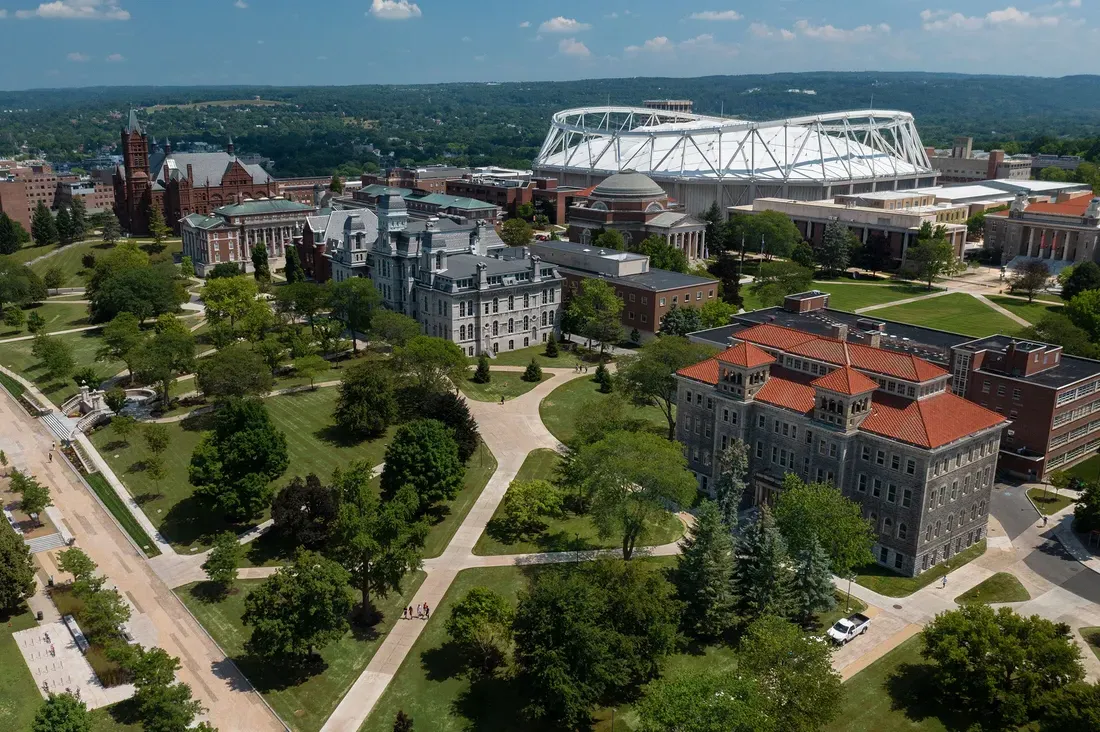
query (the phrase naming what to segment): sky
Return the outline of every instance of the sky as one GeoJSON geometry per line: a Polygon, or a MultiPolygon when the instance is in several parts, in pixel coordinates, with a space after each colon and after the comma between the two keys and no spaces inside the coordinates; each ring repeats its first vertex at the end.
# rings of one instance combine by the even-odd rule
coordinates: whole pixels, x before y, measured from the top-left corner
{"type": "Polygon", "coordinates": [[[0,0],[1,89],[108,85],[182,85],[239,84],[302,85],[476,81],[527,81],[640,76],[689,76],[819,70],[938,71],[1056,76],[1098,72],[1095,50],[1100,44],[1100,0],[1015,0],[880,0],[695,2],[691,0],[554,0],[217,0],[0,0]]]}

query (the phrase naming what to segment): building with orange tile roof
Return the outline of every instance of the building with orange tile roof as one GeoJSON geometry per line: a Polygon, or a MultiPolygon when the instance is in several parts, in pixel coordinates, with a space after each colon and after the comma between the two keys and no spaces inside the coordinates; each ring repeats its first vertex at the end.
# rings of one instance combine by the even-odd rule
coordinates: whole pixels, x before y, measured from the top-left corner
{"type": "MultiPolygon", "coordinates": [[[[728,347],[714,357],[678,371],[677,438],[686,446],[689,466],[696,475],[701,489],[709,492],[719,476],[720,454],[736,439],[749,446],[751,486],[747,501],[770,504],[778,495],[787,472],[809,481],[832,483],[860,505],[875,531],[874,555],[879,564],[909,575],[919,574],[983,538],[1002,432],[1010,421],[1002,414],[950,392],[953,373],[915,354],[848,340],[845,328],[825,335],[769,322],[744,324],[730,334],[728,347]]],[[[805,318],[818,311],[800,306],[800,299],[820,300],[822,293],[805,293],[788,304],[805,318]]]]}
{"type": "Polygon", "coordinates": [[[1037,259],[1045,261],[1053,274],[1074,263],[1086,261],[1100,262],[1100,198],[1084,191],[1059,195],[1054,201],[1029,202],[1027,195],[1021,191],[1009,210],[989,214],[986,219],[984,248],[1000,252],[1002,264],[1015,267],[1016,262],[1037,259]]]}

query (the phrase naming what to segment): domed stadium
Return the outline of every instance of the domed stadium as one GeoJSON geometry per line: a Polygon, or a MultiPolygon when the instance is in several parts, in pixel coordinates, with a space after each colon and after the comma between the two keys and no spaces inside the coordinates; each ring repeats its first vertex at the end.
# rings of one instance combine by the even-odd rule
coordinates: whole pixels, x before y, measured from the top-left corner
{"type": "Polygon", "coordinates": [[[779,197],[797,200],[832,199],[835,195],[934,186],[938,173],[932,169],[911,114],[902,111],[864,110],[833,113],[771,121],[753,121],[636,107],[604,106],[564,110],[553,115],[551,126],[533,166],[537,174],[557,178],[561,185],[588,187],[625,170],[653,180],[688,212],[699,214],[716,201],[723,207],[750,203],[759,197],[779,197]]]}

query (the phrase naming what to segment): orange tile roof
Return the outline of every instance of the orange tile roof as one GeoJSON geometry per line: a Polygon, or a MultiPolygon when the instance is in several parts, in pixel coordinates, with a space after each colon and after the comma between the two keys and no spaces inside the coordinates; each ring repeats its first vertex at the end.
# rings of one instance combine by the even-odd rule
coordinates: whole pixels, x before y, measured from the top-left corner
{"type": "Polygon", "coordinates": [[[795,411],[804,414],[811,412],[815,404],[815,392],[811,386],[773,375],[769,377],[765,384],[755,395],[755,400],[795,411]]]}
{"type": "Polygon", "coordinates": [[[947,371],[927,361],[911,355],[874,347],[840,341],[769,323],[765,323],[747,328],[734,334],[736,338],[758,344],[783,350],[790,353],[838,365],[850,365],[858,369],[903,379],[919,382],[947,375],[947,371]]]}
{"type": "Polygon", "coordinates": [[[680,369],[676,374],[712,385],[717,385],[719,373],[718,362],[717,358],[711,358],[702,362],[680,369]]]}
{"type": "Polygon", "coordinates": [[[1060,203],[1040,202],[1032,203],[1025,209],[1025,213],[1042,213],[1057,214],[1069,216],[1083,216],[1093,197],[1090,195],[1082,195],[1060,203]]]}
{"type": "Polygon", "coordinates": [[[861,430],[931,449],[945,445],[974,433],[1007,422],[1004,416],[948,392],[917,401],[907,401],[877,395],[873,401],[871,413],[860,426],[861,430]]]}
{"type": "Polygon", "coordinates": [[[718,360],[729,364],[748,368],[752,368],[768,364],[775,363],[776,359],[768,353],[749,342],[742,342],[730,348],[717,356],[718,360]]]}
{"type": "Polygon", "coordinates": [[[878,387],[878,383],[850,367],[846,366],[835,370],[825,376],[820,377],[811,382],[812,386],[830,390],[841,394],[854,395],[876,390],[878,387]]]}

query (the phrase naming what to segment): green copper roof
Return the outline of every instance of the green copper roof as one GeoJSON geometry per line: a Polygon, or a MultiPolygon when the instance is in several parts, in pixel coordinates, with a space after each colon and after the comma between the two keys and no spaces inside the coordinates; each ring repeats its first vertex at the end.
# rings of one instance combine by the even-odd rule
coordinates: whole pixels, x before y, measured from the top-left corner
{"type": "Polygon", "coordinates": [[[244,216],[270,213],[303,212],[316,210],[313,206],[285,199],[274,198],[276,199],[246,201],[238,204],[231,204],[215,209],[214,213],[223,216],[244,216]]]}

